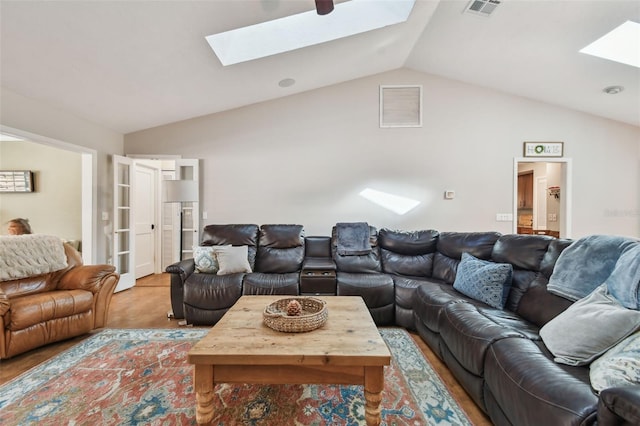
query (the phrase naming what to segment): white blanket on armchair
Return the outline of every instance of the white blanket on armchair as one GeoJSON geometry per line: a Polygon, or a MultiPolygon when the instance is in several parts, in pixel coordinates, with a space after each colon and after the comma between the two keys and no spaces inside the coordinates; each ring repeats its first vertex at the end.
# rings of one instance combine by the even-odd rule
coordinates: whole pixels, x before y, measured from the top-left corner
{"type": "Polygon", "coordinates": [[[0,236],[0,281],[6,281],[30,277],[60,270],[67,267],[67,262],[63,242],[60,238],[53,236],[34,234],[29,235],[9,236],[0,236]]]}

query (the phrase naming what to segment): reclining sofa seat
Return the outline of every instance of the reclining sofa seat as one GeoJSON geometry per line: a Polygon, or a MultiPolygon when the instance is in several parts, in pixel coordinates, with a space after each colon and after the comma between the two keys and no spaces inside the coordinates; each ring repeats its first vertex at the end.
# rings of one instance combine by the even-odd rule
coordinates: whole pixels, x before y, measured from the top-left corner
{"type": "MultiPolygon", "coordinates": [[[[570,306],[573,302],[546,291],[547,285],[557,259],[561,252],[572,243],[568,240],[552,239],[544,253],[541,246],[535,247],[536,239],[524,239],[520,236],[505,236],[494,249],[493,258],[499,262],[510,261],[514,266],[514,280],[517,272],[522,273],[519,288],[510,299],[508,308],[517,316],[519,322],[495,321],[503,328],[514,327],[521,331],[528,331],[521,336],[510,336],[495,341],[486,351],[483,374],[485,378],[483,394],[487,412],[497,424],[530,425],[546,422],[552,417],[557,424],[577,425],[597,423],[598,397],[591,387],[588,365],[575,367],[556,363],[553,356],[547,349],[539,335],[540,328],[570,306]],[[530,279],[523,276],[527,269],[537,272],[530,279]],[[531,267],[540,259],[538,268],[531,267]]],[[[494,319],[489,312],[480,311],[490,320],[494,319]]]]}
{"type": "MultiPolygon", "coordinates": [[[[442,358],[440,344],[439,328],[438,324],[441,312],[440,308],[448,303],[459,300],[463,296],[453,288],[457,270],[463,252],[467,252],[480,259],[486,260],[490,258],[493,247],[500,237],[500,233],[492,232],[440,232],[437,239],[436,250],[433,257],[433,268],[431,276],[422,279],[422,285],[418,286],[412,296],[413,304],[414,326],[423,340],[442,358]]],[[[481,303],[468,298],[469,303],[481,303]]]]}
{"type": "Polygon", "coordinates": [[[411,330],[415,330],[413,311],[413,301],[415,289],[423,283],[428,281],[433,272],[433,263],[436,252],[439,233],[435,230],[405,231],[391,230],[383,227],[378,234],[378,240],[380,247],[382,270],[391,276],[394,284],[395,294],[395,324],[411,330]]]}
{"type": "Polygon", "coordinates": [[[380,326],[393,325],[395,316],[395,295],[393,279],[388,275],[383,273],[380,258],[380,249],[378,245],[378,233],[375,227],[369,225],[369,242],[371,249],[369,253],[357,255],[346,255],[338,253],[338,243],[337,228],[335,225],[332,229],[331,242],[331,253],[336,266],[337,296],[361,296],[369,310],[376,325],[380,326]]]}
{"type": "Polygon", "coordinates": [[[168,267],[166,271],[172,273],[171,282],[172,306],[175,318],[185,318],[187,323],[197,325],[211,325],[216,323],[243,294],[272,294],[297,295],[300,269],[304,258],[304,230],[302,225],[277,225],[230,224],[226,225],[209,225],[204,228],[202,246],[223,245],[248,246],[248,262],[253,272],[222,275],[195,272],[194,259],[188,259],[168,267]]]}
{"type": "Polygon", "coordinates": [[[254,272],[245,275],[243,282],[243,295],[271,295],[275,294],[292,295],[299,295],[299,279],[305,254],[304,228],[300,225],[262,225],[260,228],[254,272]]]}

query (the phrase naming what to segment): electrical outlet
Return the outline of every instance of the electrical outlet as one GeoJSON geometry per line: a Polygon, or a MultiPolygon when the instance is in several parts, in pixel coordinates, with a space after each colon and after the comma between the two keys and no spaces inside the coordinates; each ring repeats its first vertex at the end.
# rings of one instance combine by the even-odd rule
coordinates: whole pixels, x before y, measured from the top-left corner
{"type": "Polygon", "coordinates": [[[109,213],[105,211],[103,211],[101,215],[101,219],[104,221],[110,220],[109,219],[109,213]]]}
{"type": "Polygon", "coordinates": [[[202,214],[202,219],[208,219],[208,213],[205,211],[203,211],[202,214]]]}

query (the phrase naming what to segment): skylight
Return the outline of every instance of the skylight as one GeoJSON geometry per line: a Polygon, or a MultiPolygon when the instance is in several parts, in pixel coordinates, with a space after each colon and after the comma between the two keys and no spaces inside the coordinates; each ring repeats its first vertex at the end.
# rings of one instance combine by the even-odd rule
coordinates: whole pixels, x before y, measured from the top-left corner
{"type": "Polygon", "coordinates": [[[352,0],[335,5],[335,9],[331,14],[320,16],[314,10],[254,25],[207,36],[207,41],[224,66],[235,64],[298,49],[385,27],[406,21],[416,0],[352,0]]]}
{"type": "Polygon", "coordinates": [[[400,215],[403,215],[413,209],[421,203],[419,201],[409,198],[376,190],[369,188],[367,188],[359,193],[360,196],[384,208],[400,215]]]}
{"type": "Polygon", "coordinates": [[[621,25],[581,50],[580,52],[640,68],[640,24],[632,21],[627,21],[621,25]]]}

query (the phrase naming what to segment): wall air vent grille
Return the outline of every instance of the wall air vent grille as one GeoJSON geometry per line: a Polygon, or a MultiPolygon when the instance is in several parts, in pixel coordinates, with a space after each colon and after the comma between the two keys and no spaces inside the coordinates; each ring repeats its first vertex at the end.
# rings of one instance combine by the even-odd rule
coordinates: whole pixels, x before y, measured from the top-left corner
{"type": "Polygon", "coordinates": [[[465,13],[470,13],[487,17],[492,14],[497,7],[501,2],[498,0],[471,0],[465,9],[465,13]]]}
{"type": "Polygon", "coordinates": [[[414,86],[408,85],[397,85],[392,86],[380,86],[380,128],[399,127],[422,127],[422,86],[418,85],[414,86]]]}

